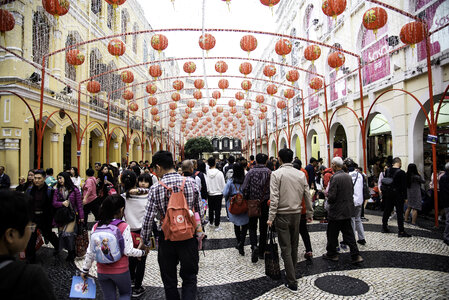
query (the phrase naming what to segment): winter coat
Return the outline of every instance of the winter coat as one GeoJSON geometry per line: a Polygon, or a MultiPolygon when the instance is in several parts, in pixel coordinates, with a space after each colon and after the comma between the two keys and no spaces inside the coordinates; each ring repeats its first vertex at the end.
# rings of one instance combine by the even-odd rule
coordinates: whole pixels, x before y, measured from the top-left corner
{"type": "Polygon", "coordinates": [[[328,199],[329,208],[328,211],[328,220],[342,220],[349,219],[354,216],[353,184],[351,176],[343,171],[339,170],[332,176],[329,184],[328,199]]]}
{"type": "MultiPolygon", "coordinates": [[[[75,189],[70,192],[69,191],[68,199],[70,202],[75,212],[78,216],[79,219],[84,219],[84,213],[81,195],[80,191],[76,188],[75,189]]],[[[57,209],[62,207],[64,205],[61,203],[65,201],[63,196],[59,189],[57,188],[54,193],[53,196],[53,207],[57,209]]],[[[55,226],[60,224],[57,224],[54,222],[55,226]]]]}

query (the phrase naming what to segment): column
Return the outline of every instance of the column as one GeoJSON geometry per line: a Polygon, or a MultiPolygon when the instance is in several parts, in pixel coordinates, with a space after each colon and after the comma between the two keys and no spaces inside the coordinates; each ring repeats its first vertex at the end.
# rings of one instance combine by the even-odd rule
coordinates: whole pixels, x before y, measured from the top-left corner
{"type": "Polygon", "coordinates": [[[50,156],[51,166],[54,170],[54,173],[57,174],[62,171],[66,171],[61,169],[64,167],[62,165],[62,161],[59,157],[58,145],[59,139],[59,134],[57,133],[52,133],[50,137],[51,144],[50,149],[50,156]]]}
{"type": "Polygon", "coordinates": [[[18,184],[19,170],[19,165],[20,159],[19,161],[20,139],[5,138],[0,140],[0,151],[5,153],[0,157],[4,157],[4,161],[1,161],[0,164],[5,166],[5,173],[9,175],[11,181],[11,185],[15,185],[18,184]]]}
{"type": "Polygon", "coordinates": [[[102,162],[100,163],[105,163],[106,161],[106,154],[105,141],[103,139],[99,139],[98,142],[98,161],[102,162]]]}

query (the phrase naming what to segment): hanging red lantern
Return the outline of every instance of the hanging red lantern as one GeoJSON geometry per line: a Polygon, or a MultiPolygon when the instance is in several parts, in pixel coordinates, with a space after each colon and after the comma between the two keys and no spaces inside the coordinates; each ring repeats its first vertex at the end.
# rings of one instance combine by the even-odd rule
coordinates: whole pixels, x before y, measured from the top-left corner
{"type": "Polygon", "coordinates": [[[150,113],[154,116],[158,114],[158,112],[159,112],[157,107],[152,107],[150,111],[150,113]]]}
{"type": "Polygon", "coordinates": [[[14,28],[15,24],[15,20],[13,15],[8,11],[3,9],[0,9],[0,32],[3,33],[10,31],[14,28]]]}
{"type": "Polygon", "coordinates": [[[223,107],[222,106],[218,106],[216,109],[217,113],[222,113],[223,111],[223,107]]]}
{"type": "Polygon", "coordinates": [[[313,62],[319,58],[321,54],[321,50],[319,46],[317,45],[310,45],[308,46],[307,46],[304,52],[304,56],[307,60],[312,62],[313,65],[315,63],[313,62]]]}
{"type": "Polygon", "coordinates": [[[239,119],[242,117],[242,113],[238,112],[235,114],[235,116],[238,120],[239,119]]]}
{"type": "Polygon", "coordinates": [[[201,79],[196,79],[194,82],[194,84],[195,88],[199,89],[199,90],[203,88],[205,85],[204,81],[201,79]]]}
{"type": "Polygon", "coordinates": [[[260,0],[261,3],[266,6],[269,6],[270,8],[274,6],[275,5],[276,5],[281,1],[279,0],[260,0]]]}
{"type": "Polygon", "coordinates": [[[241,86],[243,90],[247,91],[251,89],[252,85],[251,81],[247,80],[243,80],[245,81],[242,81],[241,86]]]}
{"type": "Polygon", "coordinates": [[[236,105],[236,101],[232,99],[230,101],[229,99],[228,105],[231,107],[235,107],[236,105]]]}
{"type": "Polygon", "coordinates": [[[211,50],[215,46],[216,42],[216,40],[214,36],[210,34],[206,33],[206,34],[200,36],[199,40],[199,44],[200,48],[207,51],[211,50]]]}
{"type": "Polygon", "coordinates": [[[181,98],[180,94],[177,92],[173,92],[175,93],[172,93],[171,97],[173,101],[179,101],[181,98]]]}
{"type": "Polygon", "coordinates": [[[251,121],[254,119],[252,115],[248,115],[247,118],[250,122],[251,121]]]}
{"type": "Polygon", "coordinates": [[[387,23],[388,17],[386,10],[381,7],[374,7],[369,9],[364,13],[364,14],[362,19],[364,27],[368,30],[372,30],[376,37],[377,37],[377,31],[381,28],[387,23]]]}
{"type": "Polygon", "coordinates": [[[292,99],[295,95],[295,91],[292,89],[288,89],[284,90],[284,97],[288,99],[292,99]]]}
{"type": "Polygon", "coordinates": [[[287,81],[291,82],[292,86],[299,78],[299,72],[296,70],[291,70],[287,72],[286,77],[287,81]]]}
{"type": "Polygon", "coordinates": [[[230,113],[227,111],[226,110],[223,114],[224,117],[226,118],[230,116],[230,113]]]}
{"type": "Polygon", "coordinates": [[[87,91],[93,94],[99,93],[101,89],[101,85],[98,81],[92,80],[93,81],[89,81],[87,85],[87,91]]]}
{"type": "Polygon", "coordinates": [[[284,109],[286,106],[286,101],[282,100],[281,100],[277,102],[277,107],[280,109],[284,109]]]}
{"type": "Polygon", "coordinates": [[[227,66],[226,62],[222,61],[218,61],[215,65],[215,69],[218,73],[222,74],[226,72],[228,68],[228,64],[227,66]]]}
{"type": "Polygon", "coordinates": [[[209,107],[205,106],[203,107],[202,108],[202,112],[206,114],[207,113],[209,112],[209,107]]]}
{"type": "MultiPolygon", "coordinates": [[[[169,122],[174,122],[178,119],[174,116],[170,116],[169,120],[171,121],[169,122]]],[[[176,116],[176,112],[174,111],[170,111],[169,114],[171,115],[173,112],[176,116]]]]}
{"type": "Polygon", "coordinates": [[[134,96],[133,92],[129,90],[125,90],[122,96],[123,98],[124,99],[129,101],[130,100],[134,98],[134,96]]]}
{"type": "Polygon", "coordinates": [[[156,79],[162,75],[162,71],[160,65],[151,65],[149,69],[149,73],[152,77],[156,79]]]}
{"type": "Polygon", "coordinates": [[[277,93],[277,86],[273,84],[270,84],[267,88],[267,93],[272,96],[277,93]]]}
{"type": "Polygon", "coordinates": [[[218,115],[218,114],[215,110],[213,113],[212,111],[212,116],[216,118],[218,115]]]}
{"type": "Polygon", "coordinates": [[[193,94],[194,98],[198,100],[202,99],[202,92],[198,90],[199,91],[195,91],[193,94]]]}
{"type": "Polygon", "coordinates": [[[212,93],[212,97],[217,100],[221,98],[221,93],[219,91],[215,91],[212,93]]]}
{"type": "Polygon", "coordinates": [[[263,74],[271,79],[271,77],[273,77],[276,73],[276,67],[273,65],[266,65],[263,70],[263,74]]]}
{"type": "Polygon", "coordinates": [[[259,105],[260,104],[264,103],[265,100],[263,95],[257,95],[256,97],[256,101],[259,105]]]}
{"type": "Polygon", "coordinates": [[[338,70],[345,62],[345,57],[343,53],[339,51],[338,51],[331,53],[328,57],[328,64],[331,68],[335,68],[337,72],[338,70]]]}
{"type": "Polygon", "coordinates": [[[249,121],[248,124],[251,128],[254,124],[254,122],[253,121],[249,121]]]}
{"type": "Polygon", "coordinates": [[[412,48],[414,48],[415,44],[419,43],[425,39],[426,35],[425,30],[424,23],[416,21],[404,25],[401,29],[400,33],[400,37],[401,41],[405,44],[411,45],[412,48]]]}
{"type": "Polygon", "coordinates": [[[69,10],[70,6],[70,2],[67,0],[42,0],[42,4],[45,10],[56,18],[60,18],[58,17],[61,16],[66,15],[69,10]]]}
{"type": "Polygon", "coordinates": [[[243,100],[244,98],[244,93],[240,92],[236,92],[235,97],[237,100],[243,100]]]}
{"type": "Polygon", "coordinates": [[[232,117],[228,117],[227,120],[229,123],[233,122],[233,118],[232,117]]]}
{"type": "Polygon", "coordinates": [[[161,34],[156,34],[152,36],[151,41],[151,46],[160,53],[162,51],[166,49],[168,45],[168,41],[167,37],[161,34]]]}
{"type": "Polygon", "coordinates": [[[245,101],[243,107],[246,109],[250,109],[251,107],[252,106],[250,101],[245,101]]]}
{"type": "Polygon", "coordinates": [[[108,51],[109,53],[117,58],[125,53],[126,49],[126,47],[124,43],[121,40],[117,39],[112,39],[108,44],[108,51]]]}
{"type": "Polygon", "coordinates": [[[252,71],[252,67],[251,63],[247,62],[243,62],[245,63],[241,63],[239,69],[240,73],[246,76],[247,75],[251,73],[252,71]]]}
{"type": "Polygon", "coordinates": [[[191,107],[187,107],[186,109],[185,107],[185,113],[188,114],[192,113],[192,108],[191,107]]]}
{"type": "Polygon", "coordinates": [[[138,110],[138,106],[137,103],[133,102],[131,104],[130,102],[129,109],[134,112],[138,110]]]}
{"type": "Polygon", "coordinates": [[[181,117],[185,120],[182,120],[183,124],[186,124],[186,121],[189,117],[189,115],[185,113],[181,115],[183,116],[181,117]]]}
{"type": "Polygon", "coordinates": [[[152,106],[153,106],[157,105],[158,101],[157,102],[157,98],[153,97],[149,97],[148,100],[148,104],[152,106]]]}
{"type": "Polygon", "coordinates": [[[114,6],[114,8],[123,4],[127,1],[125,0],[105,0],[107,3],[114,6]]]}
{"type": "Polygon", "coordinates": [[[310,80],[309,87],[312,89],[317,90],[321,89],[323,85],[323,81],[319,77],[315,77],[310,80]]]}
{"type": "Polygon", "coordinates": [[[175,102],[171,102],[169,105],[169,109],[172,110],[178,109],[177,108],[177,103],[175,102]]]}
{"type": "Polygon", "coordinates": [[[231,114],[236,114],[237,112],[237,108],[235,107],[231,107],[230,110],[231,114]]]}
{"type": "Polygon", "coordinates": [[[226,79],[220,79],[218,83],[218,87],[223,90],[229,87],[229,81],[226,79]]]}
{"type": "MultiPolygon", "coordinates": [[[[203,118],[201,117],[203,117],[203,113],[200,111],[201,112],[197,112],[196,115],[198,118],[203,118]]],[[[198,119],[197,120],[196,122],[198,122],[198,119]]]]}
{"type": "Polygon", "coordinates": [[[251,51],[254,51],[257,47],[257,40],[254,36],[250,35],[246,35],[241,38],[240,45],[241,49],[247,52],[248,54],[249,55],[251,51]]]}
{"type": "Polygon", "coordinates": [[[265,119],[266,116],[265,113],[260,113],[258,116],[259,119],[261,120],[265,119]]]}
{"type": "Polygon", "coordinates": [[[346,0],[324,0],[322,6],[322,10],[324,14],[328,16],[333,18],[334,20],[338,17],[337,16],[344,12],[346,8],[346,0]]]}
{"type": "Polygon", "coordinates": [[[134,76],[132,72],[128,70],[126,70],[121,73],[120,77],[122,81],[123,82],[128,84],[133,82],[134,80],[134,76]]]}
{"type": "Polygon", "coordinates": [[[183,89],[184,87],[184,83],[180,80],[175,80],[172,85],[174,89],[179,91],[183,89]]]}
{"type": "Polygon", "coordinates": [[[249,109],[245,109],[243,112],[244,115],[248,117],[250,114],[251,113],[249,109]]]}
{"type": "Polygon", "coordinates": [[[147,85],[146,88],[147,93],[151,94],[152,95],[156,93],[157,91],[157,86],[155,84],[151,84],[151,83],[147,85]]]}
{"type": "Polygon", "coordinates": [[[289,40],[285,39],[281,39],[276,43],[275,47],[275,51],[277,54],[282,56],[283,58],[291,52],[292,48],[292,44],[289,40]]]}
{"type": "Polygon", "coordinates": [[[268,109],[266,105],[261,105],[259,109],[261,112],[266,113],[268,109]]]}
{"type": "Polygon", "coordinates": [[[67,62],[71,65],[77,66],[83,64],[85,60],[85,57],[83,53],[82,53],[77,49],[70,49],[72,50],[68,50],[66,54],[66,58],[67,62]]]}
{"type": "Polygon", "coordinates": [[[211,99],[209,102],[209,106],[212,107],[216,106],[217,102],[215,99],[211,99]]]}
{"type": "Polygon", "coordinates": [[[169,126],[170,128],[174,128],[175,127],[175,123],[171,122],[169,122],[169,126]]]}
{"type": "Polygon", "coordinates": [[[192,100],[188,100],[187,103],[188,108],[192,108],[195,107],[195,102],[192,100]]]}
{"type": "Polygon", "coordinates": [[[188,73],[189,75],[195,72],[196,68],[196,64],[193,62],[189,61],[189,62],[184,63],[183,68],[184,72],[188,73]]]}

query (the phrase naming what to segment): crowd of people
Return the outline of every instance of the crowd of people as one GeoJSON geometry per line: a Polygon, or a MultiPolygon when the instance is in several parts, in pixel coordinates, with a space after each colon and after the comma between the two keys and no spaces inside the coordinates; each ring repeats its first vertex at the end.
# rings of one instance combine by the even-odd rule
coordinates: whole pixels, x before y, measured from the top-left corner
{"type": "MultiPolygon", "coordinates": [[[[123,168],[117,163],[105,164],[97,163],[86,171],[86,179],[81,178],[77,168],[73,167],[54,176],[53,169],[28,171],[27,178],[21,177],[14,193],[10,190],[10,179],[0,165],[0,210],[1,218],[0,237],[0,274],[20,265],[14,258],[19,251],[29,264],[20,266],[28,275],[43,273],[36,265],[36,245],[39,238],[53,245],[55,257],[64,249],[68,252],[66,259],[71,264],[77,255],[75,241],[82,230],[92,230],[81,271],[83,279],[87,277],[92,265],[96,260],[98,279],[105,299],[115,299],[117,290],[121,300],[138,297],[146,291],[142,284],[145,272],[146,256],[150,249],[157,248],[159,267],[167,299],[180,299],[177,284],[177,265],[181,264],[182,299],[196,299],[199,256],[207,231],[221,231],[222,206],[224,198],[226,217],[233,224],[236,241],[235,247],[240,255],[245,256],[245,239],[249,236],[252,263],[264,258],[268,233],[275,232],[278,238],[286,274],[285,286],[292,291],[297,291],[296,265],[298,260],[299,235],[304,243],[304,259],[311,260],[314,256],[307,224],[315,219],[327,224],[327,246],[322,258],[332,261],[338,261],[342,249],[349,248],[352,264],[363,263],[358,247],[368,243],[363,227],[365,205],[383,209],[382,232],[389,233],[388,223],[395,209],[398,226],[398,237],[411,237],[404,229],[404,221],[415,225],[418,213],[426,204],[421,192],[422,185],[426,184],[433,190],[433,185],[420,175],[415,164],[409,164],[406,172],[402,170],[401,158],[395,158],[374,164],[369,176],[350,158],[335,157],[327,169],[320,160],[312,158],[304,169],[300,159],[294,158],[292,150],[286,148],[279,150],[277,159],[260,153],[249,158],[231,156],[222,160],[214,158],[176,162],[170,152],[160,151],[154,154],[151,163],[133,161],[123,168]],[[237,210],[242,198],[248,203],[248,209],[241,211],[237,210]],[[89,214],[97,222],[88,224],[89,214]],[[343,237],[339,243],[340,231],[343,237]]],[[[449,245],[449,162],[444,172],[438,175],[439,183],[437,187],[446,219],[443,241],[449,245]]],[[[49,284],[43,275],[36,290],[49,289],[49,284]]],[[[9,290],[4,281],[0,286],[0,292],[9,290]]],[[[51,289],[44,294],[53,299],[51,289]]],[[[32,294],[35,290],[22,291],[32,294]]]]}

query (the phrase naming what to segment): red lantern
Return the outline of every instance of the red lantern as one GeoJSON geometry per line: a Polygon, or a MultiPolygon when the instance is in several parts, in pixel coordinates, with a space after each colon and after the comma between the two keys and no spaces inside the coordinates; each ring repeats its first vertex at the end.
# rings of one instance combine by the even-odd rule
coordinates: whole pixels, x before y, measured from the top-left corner
{"type": "Polygon", "coordinates": [[[194,98],[198,100],[202,99],[202,92],[198,90],[199,91],[195,91],[193,94],[194,98]]]}
{"type": "Polygon", "coordinates": [[[177,108],[177,103],[175,102],[171,102],[169,105],[170,110],[176,110],[177,108]]]}
{"type": "Polygon", "coordinates": [[[258,116],[260,120],[266,119],[264,118],[266,117],[265,113],[260,113],[258,116]]]}
{"type": "Polygon", "coordinates": [[[176,92],[172,93],[171,97],[174,102],[175,100],[175,102],[180,100],[181,98],[180,94],[176,92]]]}
{"type": "Polygon", "coordinates": [[[239,119],[242,117],[242,114],[239,112],[235,114],[236,118],[239,119]]]}
{"type": "Polygon", "coordinates": [[[249,109],[245,109],[243,112],[244,115],[248,117],[250,114],[251,113],[249,109]]]}
{"type": "Polygon", "coordinates": [[[292,44],[289,40],[285,39],[281,39],[276,43],[275,47],[275,51],[277,54],[282,56],[283,58],[291,52],[292,48],[292,44]]]}
{"type": "Polygon", "coordinates": [[[222,61],[218,61],[215,65],[215,69],[218,73],[222,74],[226,72],[228,68],[228,64],[227,66],[226,62],[222,61]]]}
{"type": "MultiPolygon", "coordinates": [[[[200,111],[201,112],[197,112],[197,114],[196,114],[198,118],[203,118],[201,117],[203,117],[203,113],[200,111]]],[[[198,122],[198,119],[197,120],[196,122],[198,122]]]]}
{"type": "Polygon", "coordinates": [[[124,43],[121,40],[117,39],[112,39],[108,44],[108,52],[112,55],[116,57],[122,56],[125,52],[126,51],[126,47],[124,43]]]}
{"type": "Polygon", "coordinates": [[[226,118],[230,116],[230,113],[227,111],[226,110],[223,114],[224,117],[226,118]]]}
{"type": "Polygon", "coordinates": [[[134,112],[138,110],[138,106],[137,103],[133,102],[131,104],[130,102],[129,109],[134,112]]]}
{"type": "Polygon", "coordinates": [[[212,107],[216,106],[217,102],[215,99],[211,99],[209,102],[209,106],[212,107]]]}
{"type": "Polygon", "coordinates": [[[216,118],[218,115],[218,114],[215,110],[213,113],[212,111],[212,116],[216,118]]]}
{"type": "Polygon", "coordinates": [[[0,9],[0,32],[4,33],[5,32],[10,31],[14,28],[15,24],[15,20],[13,15],[8,11],[3,9],[0,9]]]}
{"type": "Polygon", "coordinates": [[[236,107],[232,107],[231,106],[230,111],[232,114],[236,114],[237,112],[237,108],[236,107]]]}
{"type": "Polygon", "coordinates": [[[201,79],[196,79],[194,82],[194,86],[198,89],[202,89],[205,85],[204,81],[201,79]]]}
{"type": "Polygon", "coordinates": [[[265,100],[263,95],[257,95],[256,97],[256,101],[259,105],[260,104],[264,103],[264,99],[265,100]]]}
{"type": "MultiPolygon", "coordinates": [[[[254,124],[254,122],[253,121],[249,121],[248,124],[251,128],[254,124]]],[[[263,0],[261,0],[261,1],[262,1],[263,0]]]]}
{"type": "Polygon", "coordinates": [[[266,113],[268,109],[266,105],[261,105],[259,109],[261,112],[266,113]]]}
{"type": "Polygon", "coordinates": [[[268,94],[273,96],[273,95],[277,93],[277,86],[273,84],[269,85],[267,88],[267,92],[268,94]]]}
{"type": "Polygon", "coordinates": [[[411,45],[412,48],[414,48],[415,44],[420,43],[425,37],[425,32],[424,23],[415,21],[417,22],[412,22],[404,25],[401,29],[400,34],[400,38],[402,42],[406,44],[411,45]]]}
{"type": "Polygon", "coordinates": [[[223,90],[229,87],[229,83],[227,79],[220,79],[218,83],[218,87],[223,90]]]}
{"type": "Polygon", "coordinates": [[[266,65],[263,70],[263,74],[271,79],[271,77],[273,77],[276,73],[276,67],[273,65],[266,65]]]}
{"type": "Polygon", "coordinates": [[[254,51],[257,47],[257,40],[254,36],[250,35],[246,35],[244,36],[243,36],[240,42],[240,45],[241,49],[249,53],[247,54],[249,55],[251,51],[254,51]]]}
{"type": "Polygon", "coordinates": [[[243,100],[244,98],[244,93],[240,92],[236,92],[235,97],[237,100],[243,100]]]}
{"type": "Polygon", "coordinates": [[[150,113],[154,116],[158,114],[158,112],[159,112],[157,107],[152,107],[150,111],[150,113]]]}
{"type": "Polygon", "coordinates": [[[183,124],[186,124],[186,119],[190,118],[189,117],[189,115],[185,113],[185,114],[182,115],[182,116],[184,120],[182,120],[183,124]]]}
{"type": "Polygon", "coordinates": [[[104,0],[111,5],[115,6],[114,7],[115,9],[118,5],[119,6],[125,3],[127,1],[125,0],[104,0]]]}
{"type": "Polygon", "coordinates": [[[133,92],[129,90],[125,90],[122,96],[124,99],[129,101],[130,100],[134,98],[134,96],[133,92]]]}
{"type": "Polygon", "coordinates": [[[123,71],[120,76],[122,81],[122,82],[127,83],[128,83],[128,84],[133,82],[134,80],[134,76],[132,72],[128,70],[124,71],[123,71]]]}
{"type": "Polygon", "coordinates": [[[157,102],[157,98],[153,97],[149,97],[148,100],[148,104],[152,106],[153,106],[157,105],[158,101],[157,102]]]}
{"type": "Polygon", "coordinates": [[[69,10],[70,6],[70,2],[67,0],[43,0],[42,3],[45,10],[50,14],[57,18],[66,14],[69,10]]]}
{"type": "Polygon", "coordinates": [[[252,83],[248,80],[244,80],[243,82],[242,80],[241,86],[243,90],[247,91],[251,89],[252,85],[252,83]]]}
{"type": "Polygon", "coordinates": [[[67,50],[66,58],[67,62],[71,65],[77,66],[83,64],[85,60],[85,57],[83,53],[82,53],[77,49],[67,50]]]}
{"type": "Polygon", "coordinates": [[[185,107],[185,113],[188,114],[192,113],[192,108],[191,107],[187,107],[186,109],[185,107]]]}
{"type": "Polygon", "coordinates": [[[248,115],[247,118],[250,122],[251,121],[253,120],[253,116],[252,115],[248,115]]]}
{"type": "Polygon", "coordinates": [[[251,63],[247,62],[243,62],[245,63],[240,64],[239,70],[241,74],[244,74],[245,76],[251,73],[252,71],[252,67],[251,63]]]}
{"type": "Polygon", "coordinates": [[[160,53],[162,51],[166,49],[168,45],[168,41],[167,37],[161,34],[156,34],[152,36],[151,41],[151,46],[160,53]]]}
{"type": "Polygon", "coordinates": [[[202,108],[202,112],[206,114],[207,113],[209,112],[209,107],[205,106],[203,107],[202,108]]]}
{"type": "Polygon", "coordinates": [[[184,72],[188,73],[189,75],[195,72],[196,68],[196,64],[193,62],[189,61],[189,62],[184,63],[183,68],[184,72]]]}
{"type": "Polygon", "coordinates": [[[148,84],[146,87],[146,91],[150,94],[152,95],[156,93],[157,91],[157,86],[154,84],[148,84]]]}
{"type": "Polygon", "coordinates": [[[173,83],[173,87],[174,89],[179,91],[183,89],[184,88],[184,84],[183,82],[179,80],[175,80],[173,83]]]}
{"type": "Polygon", "coordinates": [[[374,7],[369,9],[364,13],[363,18],[363,24],[365,28],[369,30],[373,30],[374,34],[377,35],[377,31],[381,28],[387,23],[388,17],[386,10],[381,7],[374,7]]]}
{"type": "Polygon", "coordinates": [[[333,17],[334,21],[337,17],[337,16],[344,12],[344,11],[346,7],[346,0],[324,0],[322,6],[322,10],[324,14],[330,17],[333,17]]]}
{"type": "Polygon", "coordinates": [[[212,97],[217,100],[220,98],[221,98],[221,93],[219,91],[215,91],[212,93],[212,97]]]}
{"type": "Polygon", "coordinates": [[[151,113],[153,114],[153,120],[156,122],[160,121],[160,118],[157,114],[159,112],[155,112],[157,113],[155,114],[151,113]]]}
{"type": "Polygon", "coordinates": [[[295,95],[295,91],[292,89],[286,89],[284,92],[284,97],[288,99],[292,99],[295,95]]]}
{"type": "Polygon", "coordinates": [[[228,117],[227,120],[228,122],[232,122],[233,120],[233,118],[232,117],[228,117]]]}
{"type": "Polygon", "coordinates": [[[101,85],[98,81],[92,80],[93,81],[89,81],[87,85],[87,91],[88,91],[93,94],[99,93],[101,89],[101,85]]]}
{"type": "Polygon", "coordinates": [[[156,79],[162,75],[162,71],[160,66],[158,65],[151,65],[149,69],[149,73],[152,77],[156,79]]]}
{"type": "Polygon", "coordinates": [[[250,101],[245,101],[243,107],[246,109],[250,109],[251,107],[252,106],[250,101]]]}
{"type": "Polygon", "coordinates": [[[295,81],[296,82],[299,78],[299,72],[296,70],[292,70],[288,71],[286,75],[286,79],[293,85],[295,81]]]}
{"type": "Polygon", "coordinates": [[[279,0],[260,0],[261,3],[266,6],[269,6],[270,8],[274,6],[275,5],[276,5],[281,1],[279,0]]]}
{"type": "Polygon", "coordinates": [[[231,107],[235,107],[236,105],[236,101],[232,99],[230,101],[229,99],[228,105],[231,107]]]}
{"type": "Polygon", "coordinates": [[[175,127],[175,123],[171,122],[170,121],[169,126],[170,128],[174,128],[175,127]]]}
{"type": "Polygon", "coordinates": [[[309,87],[312,89],[317,90],[321,89],[323,85],[323,81],[318,77],[313,77],[315,78],[312,78],[309,84],[309,87]]]}
{"type": "Polygon", "coordinates": [[[222,113],[223,111],[223,107],[222,106],[218,106],[216,109],[217,113],[222,113]]]}
{"type": "Polygon", "coordinates": [[[208,51],[214,48],[216,41],[213,35],[207,33],[205,34],[200,36],[199,41],[199,45],[201,49],[208,51]]]}
{"type": "MultiPolygon", "coordinates": [[[[170,116],[170,122],[175,122],[177,120],[175,116],[172,116],[170,116]]],[[[176,112],[174,111],[170,111],[170,113],[168,114],[172,115],[173,112],[174,114],[175,115],[176,115],[176,112]]]]}
{"type": "Polygon", "coordinates": [[[328,63],[331,68],[335,68],[337,72],[338,70],[345,62],[345,57],[343,53],[339,51],[338,51],[331,53],[328,58],[328,63]]]}
{"type": "Polygon", "coordinates": [[[277,107],[280,109],[284,109],[286,106],[286,102],[283,100],[281,100],[277,102],[277,107]]]}
{"type": "Polygon", "coordinates": [[[188,108],[193,108],[195,106],[195,102],[192,100],[188,100],[187,103],[188,108]]]}
{"type": "Polygon", "coordinates": [[[307,46],[304,52],[304,57],[308,60],[312,62],[312,65],[316,59],[317,60],[320,56],[321,54],[321,50],[319,46],[317,45],[310,45],[308,46],[307,46]]]}

